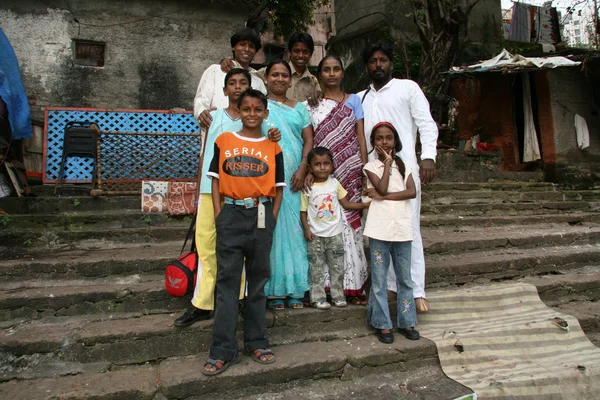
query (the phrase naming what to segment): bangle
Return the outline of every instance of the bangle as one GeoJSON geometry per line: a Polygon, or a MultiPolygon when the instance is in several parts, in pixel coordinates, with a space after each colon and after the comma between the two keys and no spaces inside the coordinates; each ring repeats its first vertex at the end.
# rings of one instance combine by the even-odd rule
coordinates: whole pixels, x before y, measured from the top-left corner
{"type": "Polygon", "coordinates": [[[385,162],[390,161],[394,162],[393,161],[393,158],[387,158],[384,162],[385,165],[385,162]]]}
{"type": "Polygon", "coordinates": [[[309,167],[310,167],[310,165],[307,161],[303,161],[299,164],[301,165],[305,165],[309,167]]]}

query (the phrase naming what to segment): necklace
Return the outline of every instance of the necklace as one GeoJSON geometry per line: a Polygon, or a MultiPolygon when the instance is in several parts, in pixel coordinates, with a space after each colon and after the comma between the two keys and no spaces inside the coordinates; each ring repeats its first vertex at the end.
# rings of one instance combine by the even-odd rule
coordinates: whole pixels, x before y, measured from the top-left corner
{"type": "Polygon", "coordinates": [[[284,103],[289,100],[288,99],[286,96],[285,99],[283,101],[275,100],[277,103],[281,104],[285,104],[284,103]]]}

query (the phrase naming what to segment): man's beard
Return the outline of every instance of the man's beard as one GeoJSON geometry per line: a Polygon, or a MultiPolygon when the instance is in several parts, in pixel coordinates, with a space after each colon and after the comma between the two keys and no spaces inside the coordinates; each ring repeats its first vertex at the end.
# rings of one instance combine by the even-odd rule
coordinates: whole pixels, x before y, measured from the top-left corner
{"type": "MultiPolygon", "coordinates": [[[[391,80],[391,75],[390,73],[386,74],[378,74],[372,73],[371,76],[373,83],[382,84],[384,84],[391,80]]],[[[374,72],[384,72],[380,70],[376,71],[374,72]]]]}

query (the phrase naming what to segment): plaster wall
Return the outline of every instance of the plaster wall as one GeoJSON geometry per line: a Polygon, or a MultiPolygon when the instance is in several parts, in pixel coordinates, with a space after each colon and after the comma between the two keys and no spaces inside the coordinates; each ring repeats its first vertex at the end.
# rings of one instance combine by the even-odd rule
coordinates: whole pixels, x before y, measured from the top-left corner
{"type": "Polygon", "coordinates": [[[33,118],[41,119],[44,106],[159,109],[181,108],[192,109],[196,87],[204,69],[231,52],[229,38],[233,32],[243,26],[247,10],[231,6],[235,1],[222,0],[218,5],[208,1],[199,4],[194,1],[162,1],[136,0],[124,2],[70,0],[67,7],[65,1],[22,1],[4,0],[0,6],[0,25],[11,42],[19,61],[25,88],[31,102],[33,118]],[[86,67],[73,64],[73,38],[106,42],[105,67],[86,67]]]}
{"type": "Polygon", "coordinates": [[[558,68],[548,72],[547,75],[551,99],[557,161],[574,163],[597,159],[600,154],[600,118],[594,111],[592,92],[593,82],[587,79],[585,73],[581,72],[579,68],[558,68]],[[586,120],[590,134],[590,147],[580,151],[577,145],[576,134],[574,123],[574,114],[578,114],[586,120]]]}

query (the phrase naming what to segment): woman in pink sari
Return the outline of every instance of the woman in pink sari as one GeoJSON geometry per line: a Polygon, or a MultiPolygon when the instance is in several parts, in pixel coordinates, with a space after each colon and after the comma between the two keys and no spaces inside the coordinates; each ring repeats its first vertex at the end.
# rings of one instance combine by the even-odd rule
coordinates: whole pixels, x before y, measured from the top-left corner
{"type": "MultiPolygon", "coordinates": [[[[367,161],[367,151],[363,125],[363,111],[360,98],[354,94],[347,94],[342,91],[341,84],[344,75],[342,61],[336,56],[328,55],[319,63],[317,75],[324,91],[324,97],[317,107],[308,107],[314,131],[314,146],[320,146],[328,148],[333,154],[334,170],[334,176],[348,192],[348,200],[354,202],[361,202],[362,190],[365,183],[362,171],[363,166],[367,161]]],[[[344,228],[343,232],[345,256],[344,293],[353,304],[366,304],[366,298],[364,294],[364,286],[368,276],[366,258],[364,253],[363,230],[361,223],[361,210],[344,210],[344,228]]]]}

